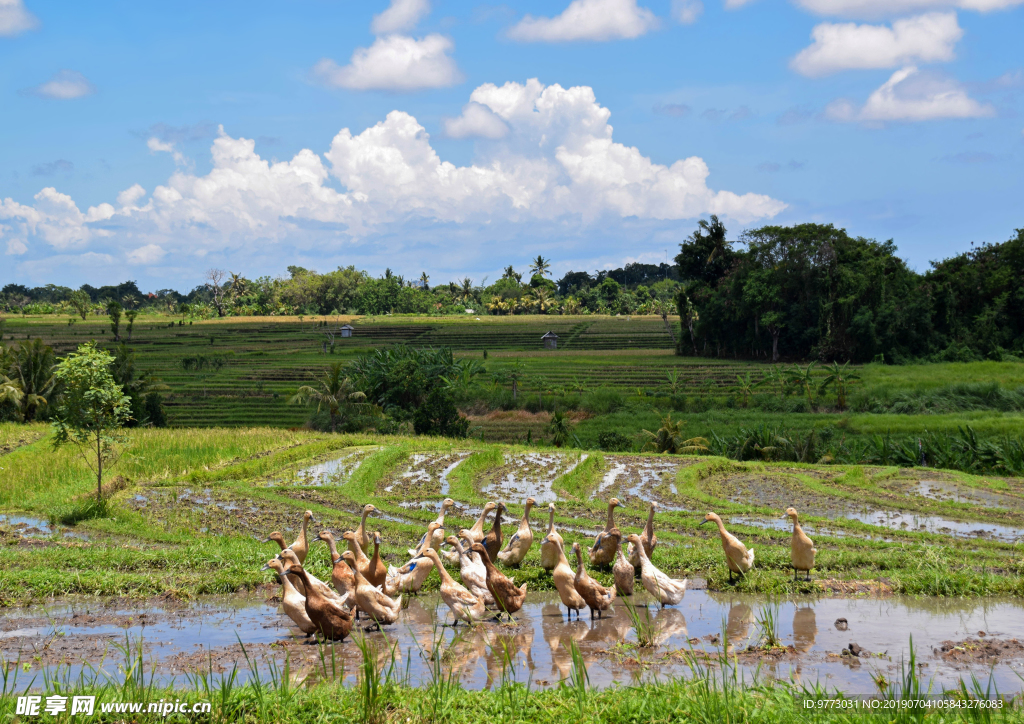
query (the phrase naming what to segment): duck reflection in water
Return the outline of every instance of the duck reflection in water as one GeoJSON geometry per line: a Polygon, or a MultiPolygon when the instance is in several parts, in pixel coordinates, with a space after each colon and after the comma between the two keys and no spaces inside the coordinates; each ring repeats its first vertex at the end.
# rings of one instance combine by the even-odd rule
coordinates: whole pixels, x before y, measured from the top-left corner
{"type": "Polygon", "coordinates": [[[815,642],[817,630],[816,621],[816,616],[813,608],[808,606],[795,609],[793,619],[793,637],[794,647],[798,652],[803,653],[807,652],[812,648],[815,642]]]}
{"type": "Polygon", "coordinates": [[[584,640],[590,631],[589,625],[579,620],[574,620],[566,622],[563,618],[561,607],[555,601],[544,605],[541,610],[541,626],[542,634],[550,649],[551,663],[551,675],[560,679],[567,678],[571,670],[572,664],[569,648],[572,641],[579,642],[584,640]]]}
{"type": "Polygon", "coordinates": [[[655,633],[655,644],[659,646],[664,645],[671,639],[676,638],[678,646],[685,646],[687,635],[687,625],[685,617],[681,611],[671,608],[661,608],[653,618],[655,633]]]}
{"type": "Polygon", "coordinates": [[[532,651],[534,635],[533,627],[525,624],[514,634],[497,632],[489,627],[479,627],[485,629],[487,651],[484,657],[487,676],[486,689],[490,690],[494,687],[502,685],[503,673],[509,680],[513,679],[522,683],[526,682],[534,670],[532,651]]]}
{"type": "Polygon", "coordinates": [[[738,649],[743,647],[749,637],[754,619],[754,614],[750,606],[744,603],[738,603],[730,606],[726,624],[726,632],[731,649],[738,649]]]}

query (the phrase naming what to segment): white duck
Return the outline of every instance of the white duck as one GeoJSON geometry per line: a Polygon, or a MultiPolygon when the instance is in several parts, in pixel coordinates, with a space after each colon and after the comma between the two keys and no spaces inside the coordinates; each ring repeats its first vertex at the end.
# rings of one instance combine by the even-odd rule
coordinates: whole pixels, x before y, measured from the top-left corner
{"type": "Polygon", "coordinates": [[[643,549],[642,544],[638,535],[632,534],[626,539],[639,549],[641,560],[641,580],[646,590],[659,601],[662,607],[678,604],[683,598],[688,579],[673,579],[652,564],[643,549]]]}
{"type": "MultiPolygon", "coordinates": [[[[418,593],[427,577],[433,569],[434,564],[432,559],[425,557],[421,555],[409,561],[406,565],[399,569],[392,566],[388,568],[388,573],[384,583],[383,590],[387,595],[392,596],[398,593],[418,593]]],[[[435,520],[430,523],[426,537],[426,543],[430,544],[434,532],[440,526],[435,520]]],[[[424,548],[424,552],[432,548],[424,548]]]]}
{"type": "Polygon", "coordinates": [[[455,536],[449,536],[446,540],[452,547],[458,557],[460,566],[460,575],[464,584],[469,591],[482,600],[488,606],[495,607],[497,603],[486,584],[486,568],[478,554],[463,546],[455,536]]]}
{"type": "Polygon", "coordinates": [[[426,548],[422,557],[430,560],[438,571],[441,578],[440,594],[442,599],[452,612],[455,619],[455,625],[462,619],[471,625],[482,619],[485,614],[485,605],[484,601],[455,581],[443,566],[437,552],[431,548],[426,548]]]}

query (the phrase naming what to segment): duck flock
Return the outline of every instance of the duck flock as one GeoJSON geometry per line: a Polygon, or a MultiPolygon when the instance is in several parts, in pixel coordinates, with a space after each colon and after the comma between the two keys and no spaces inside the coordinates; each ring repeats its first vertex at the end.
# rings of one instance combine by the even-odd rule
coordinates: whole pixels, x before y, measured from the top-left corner
{"type": "MultiPolygon", "coordinates": [[[[509,567],[519,567],[535,541],[529,518],[536,499],[525,500],[524,513],[514,534],[506,540],[501,528],[504,503],[488,502],[473,527],[445,537],[444,519],[454,500],[444,499],[437,519],[430,523],[414,549],[409,549],[410,560],[400,568],[383,564],[380,553],[381,534],[366,531],[367,518],[377,510],[372,504],[364,506],[359,527],[340,536],[349,548],[340,555],[334,533],[325,529],[314,539],[327,543],[332,564],[330,585],[312,575],[304,566],[310,550],[307,528],[315,521],[311,510],[304,513],[299,538],[289,546],[279,531],[266,539],[277,543],[282,551],[262,568],[275,571],[283,587],[282,610],[307,637],[318,634],[327,640],[344,640],[361,614],[376,628],[395,623],[402,609],[402,595],[418,593],[434,569],[441,577],[440,596],[454,617],[453,627],[461,621],[472,625],[490,616],[499,620],[503,614],[511,618],[526,603],[527,585],[518,586],[493,564],[496,560],[509,567]],[[486,519],[493,510],[495,514],[490,532],[484,532],[486,519]],[[460,584],[449,572],[444,563],[459,569],[460,584]],[[373,556],[366,555],[372,543],[373,556]]],[[[570,617],[588,607],[591,619],[603,616],[617,596],[632,597],[637,573],[645,590],[664,607],[678,604],[685,594],[687,579],[673,579],[651,563],[658,541],[654,531],[654,517],[658,504],[651,503],[646,525],[640,533],[626,536],[626,551],[621,548],[623,537],[614,520],[614,510],[621,502],[616,497],[609,500],[606,524],[586,553],[592,566],[612,569],[614,585],[607,588],[588,575],[582,547],[576,542],[570,547],[577,566],[571,567],[562,538],[554,526],[555,503],[548,504],[548,530],[540,542],[541,566],[550,571],[559,596],[570,617]]],[[[730,576],[746,574],[754,564],[754,552],[726,530],[720,517],[710,511],[700,524],[711,522],[718,528],[730,576]]],[[[800,527],[796,510],[788,508],[785,515],[793,522],[792,563],[795,572],[804,570],[809,578],[817,549],[800,527]]]]}

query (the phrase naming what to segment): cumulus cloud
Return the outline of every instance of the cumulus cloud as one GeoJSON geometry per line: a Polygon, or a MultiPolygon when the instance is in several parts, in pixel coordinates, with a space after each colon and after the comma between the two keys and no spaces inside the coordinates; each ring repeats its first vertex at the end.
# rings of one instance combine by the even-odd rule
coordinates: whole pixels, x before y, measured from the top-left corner
{"type": "Polygon", "coordinates": [[[682,24],[690,24],[695,23],[703,12],[704,8],[703,3],[699,0],[672,0],[671,11],[672,17],[678,22],[682,24]]]}
{"type": "Polygon", "coordinates": [[[840,99],[830,104],[825,111],[826,117],[838,121],[884,122],[889,121],[919,121],[943,119],[984,117],[994,115],[995,111],[992,107],[970,98],[963,86],[951,79],[931,73],[924,72],[913,66],[909,66],[896,72],[880,87],[871,94],[865,104],[859,109],[848,99],[840,99]]]}
{"type": "MultiPolygon", "coordinates": [[[[282,241],[323,238],[369,239],[398,227],[405,229],[465,223],[500,235],[516,225],[545,224],[600,233],[637,221],[658,222],[692,219],[713,212],[743,224],[777,215],[787,204],[765,195],[711,189],[707,182],[711,171],[696,155],[665,165],[654,162],[637,148],[614,142],[609,110],[599,105],[590,87],[545,86],[535,79],[523,83],[485,84],[474,90],[461,117],[463,130],[471,128],[476,107],[492,115],[507,131],[482,137],[473,164],[460,166],[440,159],[425,128],[412,115],[395,109],[378,123],[357,133],[342,128],[323,156],[304,149],[288,161],[271,162],[258,155],[254,140],[230,137],[221,128],[211,148],[212,170],[200,176],[180,167],[147,198],[142,186],[133,186],[117,196],[118,208],[106,203],[81,212],[70,197],[48,187],[35,196],[35,204],[23,205],[6,198],[0,205],[0,221],[5,241],[26,244],[38,239],[57,249],[80,248],[99,235],[121,246],[120,257],[139,264],[153,263],[172,251],[196,254],[205,249],[243,250],[248,255],[282,241]]],[[[479,232],[465,243],[479,248],[479,232]]]]}
{"type": "Polygon", "coordinates": [[[890,68],[913,62],[932,62],[949,61],[954,58],[956,43],[964,36],[954,12],[942,13],[931,13],[895,21],[891,27],[869,25],[821,23],[812,30],[813,43],[792,59],[790,67],[804,76],[818,77],[849,69],[871,69],[890,68]]]}
{"type": "Polygon", "coordinates": [[[38,26],[38,19],[26,10],[22,0],[0,0],[0,36],[13,37],[38,26]]]}
{"type": "Polygon", "coordinates": [[[51,79],[36,87],[28,90],[30,94],[53,99],[64,100],[76,99],[95,93],[95,87],[81,72],[64,69],[56,73],[51,79]]]}
{"type": "Polygon", "coordinates": [[[459,117],[444,119],[444,129],[447,136],[454,138],[464,138],[475,137],[491,139],[499,139],[505,137],[509,130],[504,121],[486,106],[475,102],[471,102],[465,105],[462,113],[459,117]]]}
{"type": "Polygon", "coordinates": [[[148,264],[152,264],[162,259],[167,253],[160,245],[151,243],[129,251],[126,257],[129,263],[143,265],[148,264]]]}
{"type": "Polygon", "coordinates": [[[176,149],[174,143],[163,141],[154,136],[149,138],[147,142],[148,149],[153,153],[164,152],[171,154],[177,165],[184,165],[187,161],[183,154],[176,149]]]}
{"type": "Polygon", "coordinates": [[[527,15],[507,32],[511,39],[527,42],[599,41],[637,38],[658,27],[658,19],[649,9],[637,6],[637,0],[574,0],[561,14],[552,18],[527,15]]]}
{"type": "Polygon", "coordinates": [[[376,35],[382,35],[400,32],[406,32],[412,30],[424,16],[430,12],[430,5],[429,0],[391,0],[390,6],[383,12],[374,16],[371,26],[372,32],[376,35]]]}
{"type": "Polygon", "coordinates": [[[397,35],[390,35],[378,38],[369,48],[357,48],[347,66],[340,66],[331,59],[324,58],[314,66],[312,74],[317,81],[329,87],[357,90],[371,90],[410,91],[451,86],[463,81],[463,77],[456,64],[449,54],[454,46],[451,40],[439,34],[431,34],[421,39],[397,35]]]}
{"type": "Polygon", "coordinates": [[[982,12],[988,12],[1007,9],[1024,4],[1024,0],[797,0],[798,4],[804,8],[819,15],[865,18],[888,17],[910,13],[946,9],[958,9],[982,12]]]}

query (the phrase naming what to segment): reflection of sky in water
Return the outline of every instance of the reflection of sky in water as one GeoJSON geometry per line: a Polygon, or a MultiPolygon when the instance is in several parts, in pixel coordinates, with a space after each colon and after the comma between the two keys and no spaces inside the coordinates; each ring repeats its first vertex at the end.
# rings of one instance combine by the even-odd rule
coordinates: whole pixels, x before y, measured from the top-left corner
{"type": "Polygon", "coordinates": [[[503,478],[482,487],[481,493],[503,499],[513,499],[534,497],[538,505],[556,501],[558,497],[552,489],[554,480],[570,472],[589,457],[585,453],[577,458],[559,454],[543,453],[505,454],[504,467],[511,468],[503,478]]]}
{"type": "Polygon", "coordinates": [[[436,476],[441,495],[447,495],[450,487],[448,476],[470,453],[415,453],[411,455],[408,464],[384,490],[390,493],[397,484],[425,487],[432,487],[436,476]],[[440,471],[434,470],[439,464],[445,466],[440,471]]]}
{"type": "MultiPolygon", "coordinates": [[[[568,647],[575,640],[587,662],[592,685],[600,687],[689,674],[689,668],[679,659],[661,660],[667,649],[701,649],[717,654],[721,645],[707,640],[725,631],[732,652],[757,643],[764,600],[753,596],[689,591],[680,605],[664,609],[639,607],[640,616],[651,615],[659,648],[640,656],[651,657],[651,668],[630,667],[603,652],[620,641],[635,639],[624,604],[616,603],[614,613],[602,620],[568,620],[554,594],[532,594],[517,618],[521,626],[512,629],[490,623],[459,631],[453,645],[451,628],[442,631],[450,663],[460,671],[462,684],[470,688],[488,688],[501,682],[503,644],[516,653],[516,680],[532,679],[534,686],[549,686],[568,676],[572,665],[568,647]]],[[[877,670],[892,678],[898,676],[900,657],[908,657],[911,635],[920,661],[928,663],[923,676],[936,680],[935,693],[973,671],[984,682],[989,674],[986,667],[955,669],[930,653],[944,640],[960,640],[984,630],[988,637],[1007,638],[1018,636],[1024,601],[895,599],[804,599],[779,604],[778,631],[784,645],[793,645],[802,655],[796,660],[761,664],[761,674],[836,687],[854,695],[878,692],[871,675],[877,670]],[[886,657],[863,658],[852,668],[826,653],[838,653],[851,642],[886,657]],[[848,630],[838,631],[833,624],[840,617],[848,620],[848,630]]],[[[206,603],[195,605],[199,617],[161,616],[144,628],[137,620],[127,631],[134,639],[143,634],[149,662],[157,664],[158,682],[177,674],[178,684],[185,682],[180,670],[172,671],[172,657],[210,647],[230,650],[245,664],[235,636],[247,645],[272,644],[290,637],[286,618],[264,602],[206,603]]],[[[429,684],[429,652],[436,637],[433,626],[434,610],[442,616],[447,610],[434,595],[414,598],[398,623],[381,633],[366,634],[370,642],[398,641],[399,669],[408,669],[413,685],[429,684]]],[[[8,611],[0,621],[9,632],[0,636],[0,646],[9,660],[17,656],[16,643],[26,651],[43,644],[55,627],[33,628],[19,625],[19,620],[40,611],[8,611]]],[[[50,607],[56,629],[63,630],[65,640],[80,634],[104,637],[112,643],[124,642],[124,629],[111,625],[75,627],[60,624],[71,614],[66,608],[50,607]]],[[[1017,690],[1021,663],[998,664],[992,671],[1001,691],[1017,690]]],[[[361,656],[352,640],[336,646],[337,661],[354,673],[361,656]]],[[[295,646],[291,666],[298,674],[306,665],[298,657],[317,657],[312,647],[295,646]]],[[[112,648],[101,669],[116,679],[121,658],[112,648]]],[[[749,682],[756,666],[748,666],[743,673],[749,682]]],[[[275,648],[273,657],[283,662],[283,649],[275,648]]],[[[26,687],[32,675],[19,678],[19,686],[26,687]]]]}
{"type": "Polygon", "coordinates": [[[0,518],[0,527],[8,528],[17,533],[26,537],[48,537],[58,534],[68,538],[89,539],[87,534],[60,528],[52,529],[47,521],[39,518],[25,516],[2,514],[0,518]]]}
{"type": "Polygon", "coordinates": [[[357,448],[348,451],[337,457],[296,471],[290,479],[273,481],[278,485],[300,485],[307,486],[336,485],[346,482],[371,453],[376,452],[380,448],[357,448]]]}

